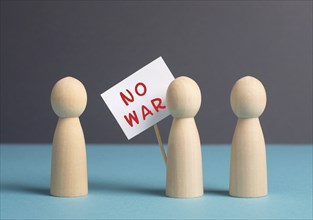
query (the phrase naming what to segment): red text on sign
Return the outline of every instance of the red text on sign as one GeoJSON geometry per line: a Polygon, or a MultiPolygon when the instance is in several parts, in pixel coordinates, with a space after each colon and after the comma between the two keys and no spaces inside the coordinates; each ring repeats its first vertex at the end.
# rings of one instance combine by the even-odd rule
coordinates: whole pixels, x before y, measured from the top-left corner
{"type": "MultiPolygon", "coordinates": [[[[149,116],[153,116],[155,112],[156,113],[160,111],[160,109],[166,109],[166,105],[162,105],[162,99],[160,98],[155,98],[150,101],[150,106],[142,105],[141,107],[140,118],[138,116],[137,112],[134,110],[124,116],[124,118],[128,124],[132,127],[133,127],[135,123],[138,124],[140,123],[140,119],[144,120],[149,116]]],[[[135,101],[135,97],[134,96],[131,92],[130,90],[126,89],[127,94],[120,92],[120,96],[126,106],[130,105],[128,104],[135,101]]],[[[144,96],[147,92],[147,88],[145,84],[141,82],[137,83],[134,90],[137,95],[140,96],[144,96]]]]}

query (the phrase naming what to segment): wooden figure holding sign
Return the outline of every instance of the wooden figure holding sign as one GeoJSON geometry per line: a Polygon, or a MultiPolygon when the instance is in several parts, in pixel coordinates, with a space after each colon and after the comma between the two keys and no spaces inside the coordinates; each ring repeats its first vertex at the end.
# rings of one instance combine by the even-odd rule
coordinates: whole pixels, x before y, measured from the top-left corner
{"type": "Polygon", "coordinates": [[[196,124],[194,118],[199,110],[201,103],[201,92],[196,82],[185,76],[179,77],[172,82],[168,88],[166,97],[169,110],[174,118],[170,132],[168,143],[167,170],[166,189],[166,195],[170,197],[187,198],[198,197],[203,195],[202,159],[201,152],[201,144],[196,124]]]}

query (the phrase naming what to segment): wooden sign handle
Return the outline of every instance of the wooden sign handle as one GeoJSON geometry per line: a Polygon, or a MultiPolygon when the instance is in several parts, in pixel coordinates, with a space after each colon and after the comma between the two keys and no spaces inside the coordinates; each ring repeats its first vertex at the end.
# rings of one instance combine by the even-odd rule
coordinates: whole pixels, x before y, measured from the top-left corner
{"type": "Polygon", "coordinates": [[[162,153],[163,158],[165,163],[165,167],[167,164],[167,158],[163,145],[159,130],[157,124],[155,124],[154,127],[155,132],[160,148],[160,149],[162,153]]]}

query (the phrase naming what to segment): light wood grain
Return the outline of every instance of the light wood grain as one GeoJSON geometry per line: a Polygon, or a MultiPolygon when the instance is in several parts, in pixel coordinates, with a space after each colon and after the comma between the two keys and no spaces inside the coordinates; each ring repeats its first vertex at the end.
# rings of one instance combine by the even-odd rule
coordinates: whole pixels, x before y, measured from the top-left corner
{"type": "Polygon", "coordinates": [[[191,79],[187,77],[178,77],[169,85],[167,92],[167,102],[169,110],[174,118],[171,128],[168,141],[167,169],[166,186],[166,195],[170,197],[183,198],[188,198],[203,196],[202,156],[201,153],[201,145],[198,130],[194,118],[200,108],[201,102],[201,93],[197,84],[191,79]]]}
{"type": "Polygon", "coordinates": [[[167,158],[164,148],[162,139],[160,134],[159,129],[157,124],[154,125],[154,130],[156,135],[159,146],[162,154],[165,165],[166,167],[167,162],[167,158]]]}
{"type": "Polygon", "coordinates": [[[242,78],[236,82],[232,90],[231,97],[231,106],[238,119],[232,142],[231,153],[230,176],[230,180],[229,191],[230,195],[237,197],[259,197],[267,195],[267,176],[266,155],[265,142],[261,126],[258,118],[264,111],[266,104],[266,92],[261,82],[253,77],[248,76],[242,78]]]}
{"type": "Polygon", "coordinates": [[[84,134],[78,117],[81,115],[85,108],[87,103],[87,94],[84,87],[81,82],[71,77],[66,77],[57,82],[52,91],[51,96],[51,102],[53,109],[59,118],[54,134],[52,148],[51,175],[50,192],[52,196],[69,197],[73,197],[87,195],[88,191],[87,165],[86,156],[86,148],[84,134]]]}

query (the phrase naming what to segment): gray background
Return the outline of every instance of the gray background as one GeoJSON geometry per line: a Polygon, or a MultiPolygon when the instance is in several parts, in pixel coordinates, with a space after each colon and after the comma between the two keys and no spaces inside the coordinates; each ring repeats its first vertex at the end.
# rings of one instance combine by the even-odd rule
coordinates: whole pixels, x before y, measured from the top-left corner
{"type": "MultiPolygon", "coordinates": [[[[152,128],[128,141],[99,94],[161,55],[175,76],[186,75],[197,81],[202,91],[203,99],[202,106],[196,118],[202,143],[230,143],[237,119],[230,109],[229,98],[231,88],[235,81],[245,75],[253,75],[260,79],[267,90],[268,100],[267,107],[261,119],[266,141],[270,143],[312,143],[312,1],[171,1],[165,2],[151,1],[147,2],[133,1],[75,1],[27,1],[1,1],[1,142],[51,142],[57,119],[50,106],[50,92],[55,82],[64,76],[71,75],[81,80],[87,89],[88,97],[87,109],[81,117],[81,121],[87,142],[112,143],[157,143],[152,128]]],[[[166,142],[172,118],[168,117],[159,124],[164,141],[166,142]]]]}

